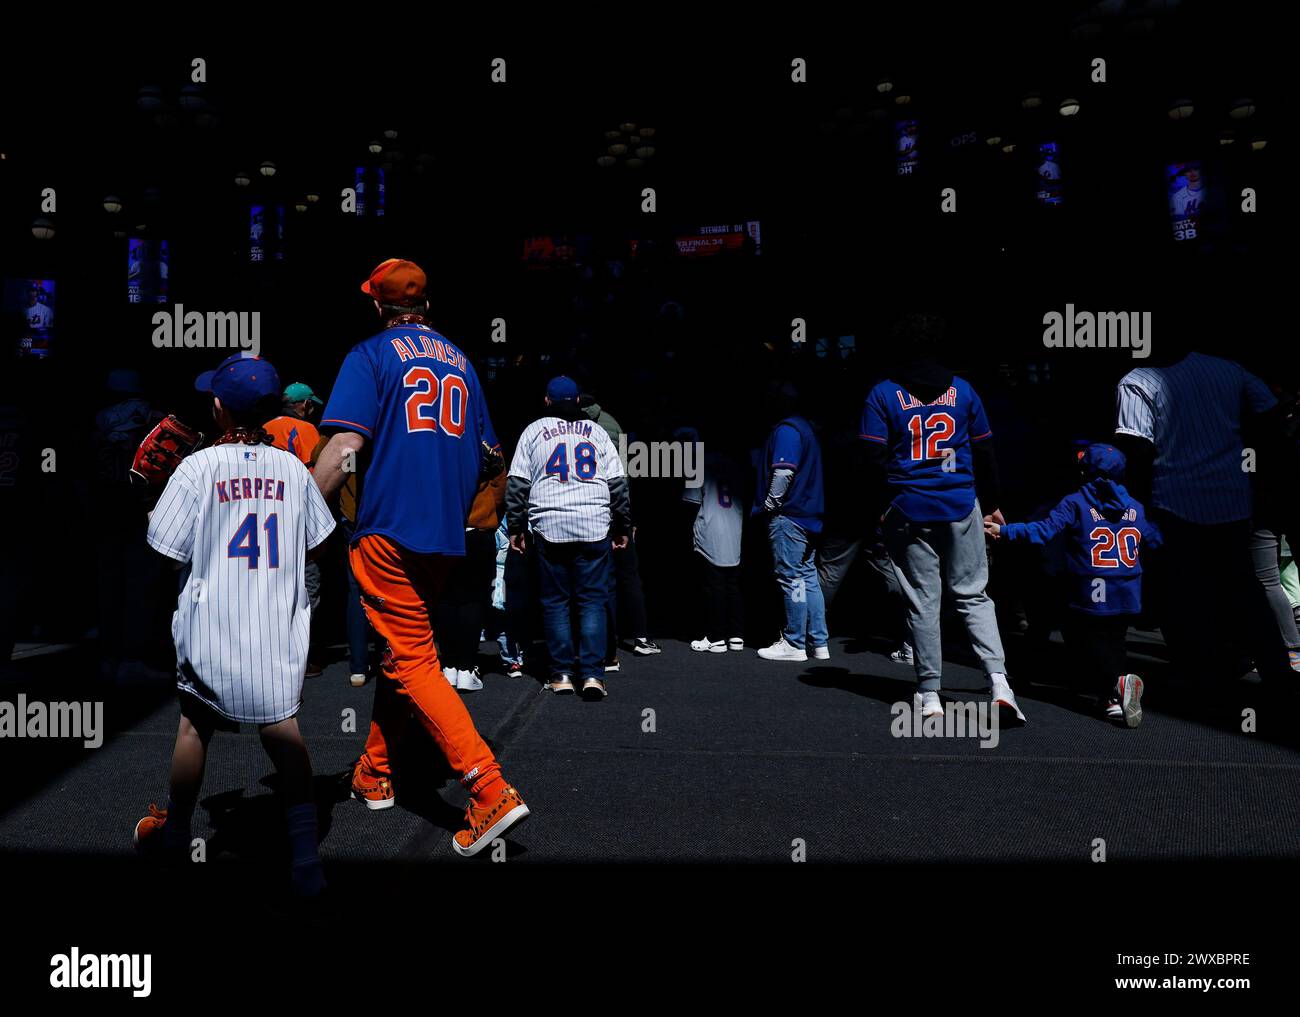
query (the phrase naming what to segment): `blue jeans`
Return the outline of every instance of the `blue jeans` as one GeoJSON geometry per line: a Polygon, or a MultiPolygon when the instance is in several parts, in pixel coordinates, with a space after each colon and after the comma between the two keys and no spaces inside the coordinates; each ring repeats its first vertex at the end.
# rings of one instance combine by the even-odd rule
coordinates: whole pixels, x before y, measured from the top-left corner
{"type": "Polygon", "coordinates": [[[828,642],[824,600],[816,567],[815,556],[810,534],[789,517],[778,515],[771,518],[768,525],[776,576],[784,598],[786,621],[783,637],[790,645],[801,648],[826,646],[828,642]]]}
{"type": "MultiPolygon", "coordinates": [[[[347,570],[348,592],[346,618],[346,627],[351,671],[355,674],[363,674],[367,672],[369,660],[370,627],[362,605],[360,589],[348,560],[345,564],[347,570]]],[[[341,516],[340,525],[346,544],[350,545],[355,528],[354,523],[341,516]]]]}
{"type": "Polygon", "coordinates": [[[555,543],[548,542],[533,534],[538,554],[543,621],[553,674],[574,674],[575,657],[571,605],[577,608],[579,636],[576,656],[577,678],[602,677],[606,635],[606,614],[610,585],[610,541],[555,543]]]}
{"type": "Polygon", "coordinates": [[[523,649],[507,623],[507,612],[503,609],[491,608],[483,635],[489,640],[495,640],[499,648],[501,662],[507,664],[523,665],[523,649]]]}

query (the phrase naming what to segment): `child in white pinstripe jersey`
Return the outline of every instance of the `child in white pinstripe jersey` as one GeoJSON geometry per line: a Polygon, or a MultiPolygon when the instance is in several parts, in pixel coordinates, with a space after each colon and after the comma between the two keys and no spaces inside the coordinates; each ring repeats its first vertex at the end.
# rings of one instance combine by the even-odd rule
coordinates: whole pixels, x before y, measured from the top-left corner
{"type": "Polygon", "coordinates": [[[191,818],[203,777],[208,744],[217,729],[237,729],[239,723],[257,723],[262,744],[276,767],[292,850],[291,887],[298,896],[317,896],[325,887],[316,841],[316,812],[311,793],[311,763],[296,721],[305,671],[310,615],[303,574],[308,555],[330,535],[335,523],[309,472],[295,456],[270,444],[270,436],[260,429],[269,399],[278,398],[280,384],[274,368],[264,359],[235,355],[197,379],[196,388],[213,394],[213,416],[222,435],[214,445],[182,460],[150,517],[148,544],[188,571],[171,624],[177,650],[181,714],[171,768],[169,806],[163,811],[152,805],[136,826],[134,841],[141,851],[160,849],[179,855],[191,849],[191,818]]]}

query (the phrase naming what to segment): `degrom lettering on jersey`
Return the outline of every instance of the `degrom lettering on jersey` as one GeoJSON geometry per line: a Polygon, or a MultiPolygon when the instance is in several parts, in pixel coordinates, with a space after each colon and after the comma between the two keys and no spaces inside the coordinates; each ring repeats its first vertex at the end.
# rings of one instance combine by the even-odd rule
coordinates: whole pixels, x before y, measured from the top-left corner
{"type": "Polygon", "coordinates": [[[274,447],[228,443],[201,450],[184,459],[167,484],[150,520],[147,539],[155,550],[189,567],[171,624],[180,673],[178,685],[232,721],[244,723],[273,723],[294,715],[300,706],[311,619],[304,574],[307,552],[326,539],[336,525],[309,471],[294,454],[274,447]]]}
{"type": "Polygon", "coordinates": [[[552,422],[542,428],[541,434],[542,440],[548,440],[554,437],[564,435],[577,435],[585,437],[591,437],[593,424],[588,421],[575,421],[571,422],[562,420],[552,422]]]}
{"type": "Polygon", "coordinates": [[[368,438],[366,480],[358,507],[354,541],[371,534],[385,536],[410,551],[461,556],[465,554],[465,524],[477,487],[482,455],[481,442],[495,448],[499,444],[489,418],[477,375],[463,353],[433,329],[414,323],[386,328],[353,348],[346,357],[322,415],[321,430],[352,430],[368,438]]]}

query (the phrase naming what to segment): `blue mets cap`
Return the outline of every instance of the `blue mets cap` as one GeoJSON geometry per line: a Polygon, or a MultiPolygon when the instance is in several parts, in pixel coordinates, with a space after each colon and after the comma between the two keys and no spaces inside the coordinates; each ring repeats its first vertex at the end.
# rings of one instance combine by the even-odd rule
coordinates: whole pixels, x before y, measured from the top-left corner
{"type": "Polygon", "coordinates": [[[270,396],[280,397],[281,387],[277,372],[269,361],[244,353],[236,353],[225,360],[213,371],[204,372],[196,378],[195,387],[198,391],[211,393],[221,400],[222,404],[234,412],[240,412],[252,409],[260,401],[270,396]]]}
{"type": "Polygon", "coordinates": [[[1081,469],[1089,476],[1101,477],[1114,481],[1123,481],[1126,464],[1126,458],[1122,452],[1109,444],[1093,443],[1085,449],[1080,458],[1081,469]]]}
{"type": "Polygon", "coordinates": [[[547,385],[546,395],[554,402],[575,400],[579,398],[580,390],[578,384],[571,378],[561,375],[551,380],[547,385]]]}

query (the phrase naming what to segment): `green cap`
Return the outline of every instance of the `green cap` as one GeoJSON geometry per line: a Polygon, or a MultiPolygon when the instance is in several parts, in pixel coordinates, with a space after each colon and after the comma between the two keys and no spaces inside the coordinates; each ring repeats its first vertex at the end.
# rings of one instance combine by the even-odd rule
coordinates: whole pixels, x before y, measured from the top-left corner
{"type": "Polygon", "coordinates": [[[294,382],[285,388],[283,394],[284,399],[290,402],[300,402],[306,400],[310,400],[323,406],[323,401],[316,395],[309,385],[301,382],[294,382]]]}

